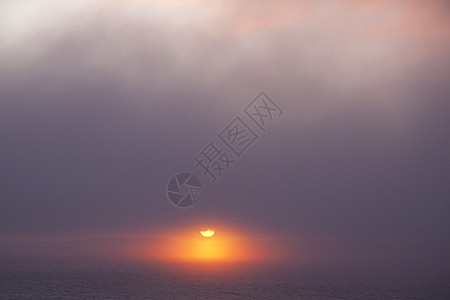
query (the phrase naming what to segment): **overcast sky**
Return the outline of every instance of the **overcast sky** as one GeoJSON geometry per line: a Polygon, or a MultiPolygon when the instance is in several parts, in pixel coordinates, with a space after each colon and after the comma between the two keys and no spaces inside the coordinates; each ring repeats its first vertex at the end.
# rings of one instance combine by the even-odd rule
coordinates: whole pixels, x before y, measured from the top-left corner
{"type": "Polygon", "coordinates": [[[3,0],[0,4],[0,237],[4,239],[57,238],[153,233],[163,228],[218,222],[282,237],[324,239],[329,244],[361,253],[367,250],[394,249],[399,256],[411,256],[415,260],[449,262],[450,242],[450,137],[450,7],[447,1],[220,1],[183,0],[159,1],[95,1],[3,0]],[[192,157],[212,140],[238,115],[245,120],[244,108],[263,90],[285,111],[272,121],[264,133],[253,127],[260,136],[216,183],[212,184],[194,164],[192,157]],[[179,171],[191,172],[200,178],[206,190],[196,207],[182,210],[171,205],[165,195],[168,180],[179,171]]]}

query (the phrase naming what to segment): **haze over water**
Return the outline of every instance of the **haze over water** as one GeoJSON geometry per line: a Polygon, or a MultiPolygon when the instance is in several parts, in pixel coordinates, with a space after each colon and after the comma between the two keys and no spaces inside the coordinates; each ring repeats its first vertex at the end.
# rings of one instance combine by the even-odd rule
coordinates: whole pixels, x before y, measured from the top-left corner
{"type": "Polygon", "coordinates": [[[226,299],[230,298],[355,299],[449,299],[450,239],[450,138],[450,7],[447,1],[367,1],[165,0],[78,0],[2,0],[0,10],[0,298],[159,298],[226,299]],[[209,167],[225,162],[227,167],[212,177],[203,164],[215,153],[213,146],[219,150],[209,167]],[[216,231],[212,237],[200,236],[207,228],[216,231]],[[233,131],[240,126],[246,133],[238,137],[233,131]]]}
{"type": "Polygon", "coordinates": [[[158,265],[111,261],[82,261],[58,262],[45,260],[38,263],[32,261],[8,263],[2,262],[0,274],[2,285],[0,295],[1,299],[21,299],[25,298],[42,299],[165,299],[337,299],[448,299],[449,295],[448,271],[439,273],[426,269],[402,268],[404,269],[352,268],[338,266],[322,268],[317,267],[260,265],[247,266],[225,272],[215,272],[210,270],[186,269],[182,271],[177,266],[158,265]]]}

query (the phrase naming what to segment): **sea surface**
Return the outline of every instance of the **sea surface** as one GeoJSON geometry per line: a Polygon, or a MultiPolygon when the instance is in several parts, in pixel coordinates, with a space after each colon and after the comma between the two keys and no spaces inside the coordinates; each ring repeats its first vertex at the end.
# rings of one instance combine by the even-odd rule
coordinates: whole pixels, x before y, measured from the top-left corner
{"type": "Polygon", "coordinates": [[[197,268],[193,266],[169,266],[140,263],[97,261],[87,261],[9,260],[0,262],[0,299],[278,299],[450,299],[450,273],[447,269],[427,268],[393,268],[389,271],[382,268],[353,268],[338,266],[326,267],[284,266],[239,266],[225,270],[219,269],[197,268]]]}

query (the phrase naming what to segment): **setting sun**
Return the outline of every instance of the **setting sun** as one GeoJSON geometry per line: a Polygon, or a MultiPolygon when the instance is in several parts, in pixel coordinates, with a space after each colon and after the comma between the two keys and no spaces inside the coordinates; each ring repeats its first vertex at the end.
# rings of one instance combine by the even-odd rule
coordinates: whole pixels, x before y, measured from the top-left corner
{"type": "Polygon", "coordinates": [[[168,263],[183,263],[212,267],[221,269],[226,264],[272,262],[291,257],[284,245],[266,233],[251,231],[247,228],[232,226],[223,222],[215,221],[214,227],[208,227],[197,224],[181,229],[179,228],[166,228],[157,233],[155,232],[153,237],[149,237],[147,241],[140,247],[136,248],[136,255],[147,260],[168,263]]]}
{"type": "Polygon", "coordinates": [[[192,227],[181,230],[173,230],[161,231],[157,239],[150,242],[150,240],[142,250],[146,253],[142,255],[150,259],[154,259],[158,261],[173,262],[198,263],[208,263],[208,265],[219,263],[244,262],[259,260],[261,257],[259,249],[255,249],[252,244],[248,242],[250,234],[245,233],[242,229],[236,229],[229,226],[207,227],[193,225],[192,227]]]}
{"type": "Polygon", "coordinates": [[[215,231],[214,230],[206,229],[208,230],[200,231],[200,233],[201,235],[206,238],[212,237],[215,233],[215,231]]]}

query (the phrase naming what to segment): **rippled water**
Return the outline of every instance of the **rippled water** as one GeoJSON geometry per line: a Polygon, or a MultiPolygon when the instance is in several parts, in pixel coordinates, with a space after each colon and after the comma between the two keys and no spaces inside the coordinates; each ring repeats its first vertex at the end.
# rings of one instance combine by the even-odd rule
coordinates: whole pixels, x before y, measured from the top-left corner
{"type": "Polygon", "coordinates": [[[395,270],[390,272],[372,269],[329,268],[282,267],[244,267],[230,272],[199,271],[194,268],[181,270],[176,268],[150,265],[136,265],[121,263],[104,263],[92,262],[76,263],[23,261],[21,262],[4,262],[0,264],[0,299],[450,299],[450,289],[449,272],[424,269],[395,270]]]}

